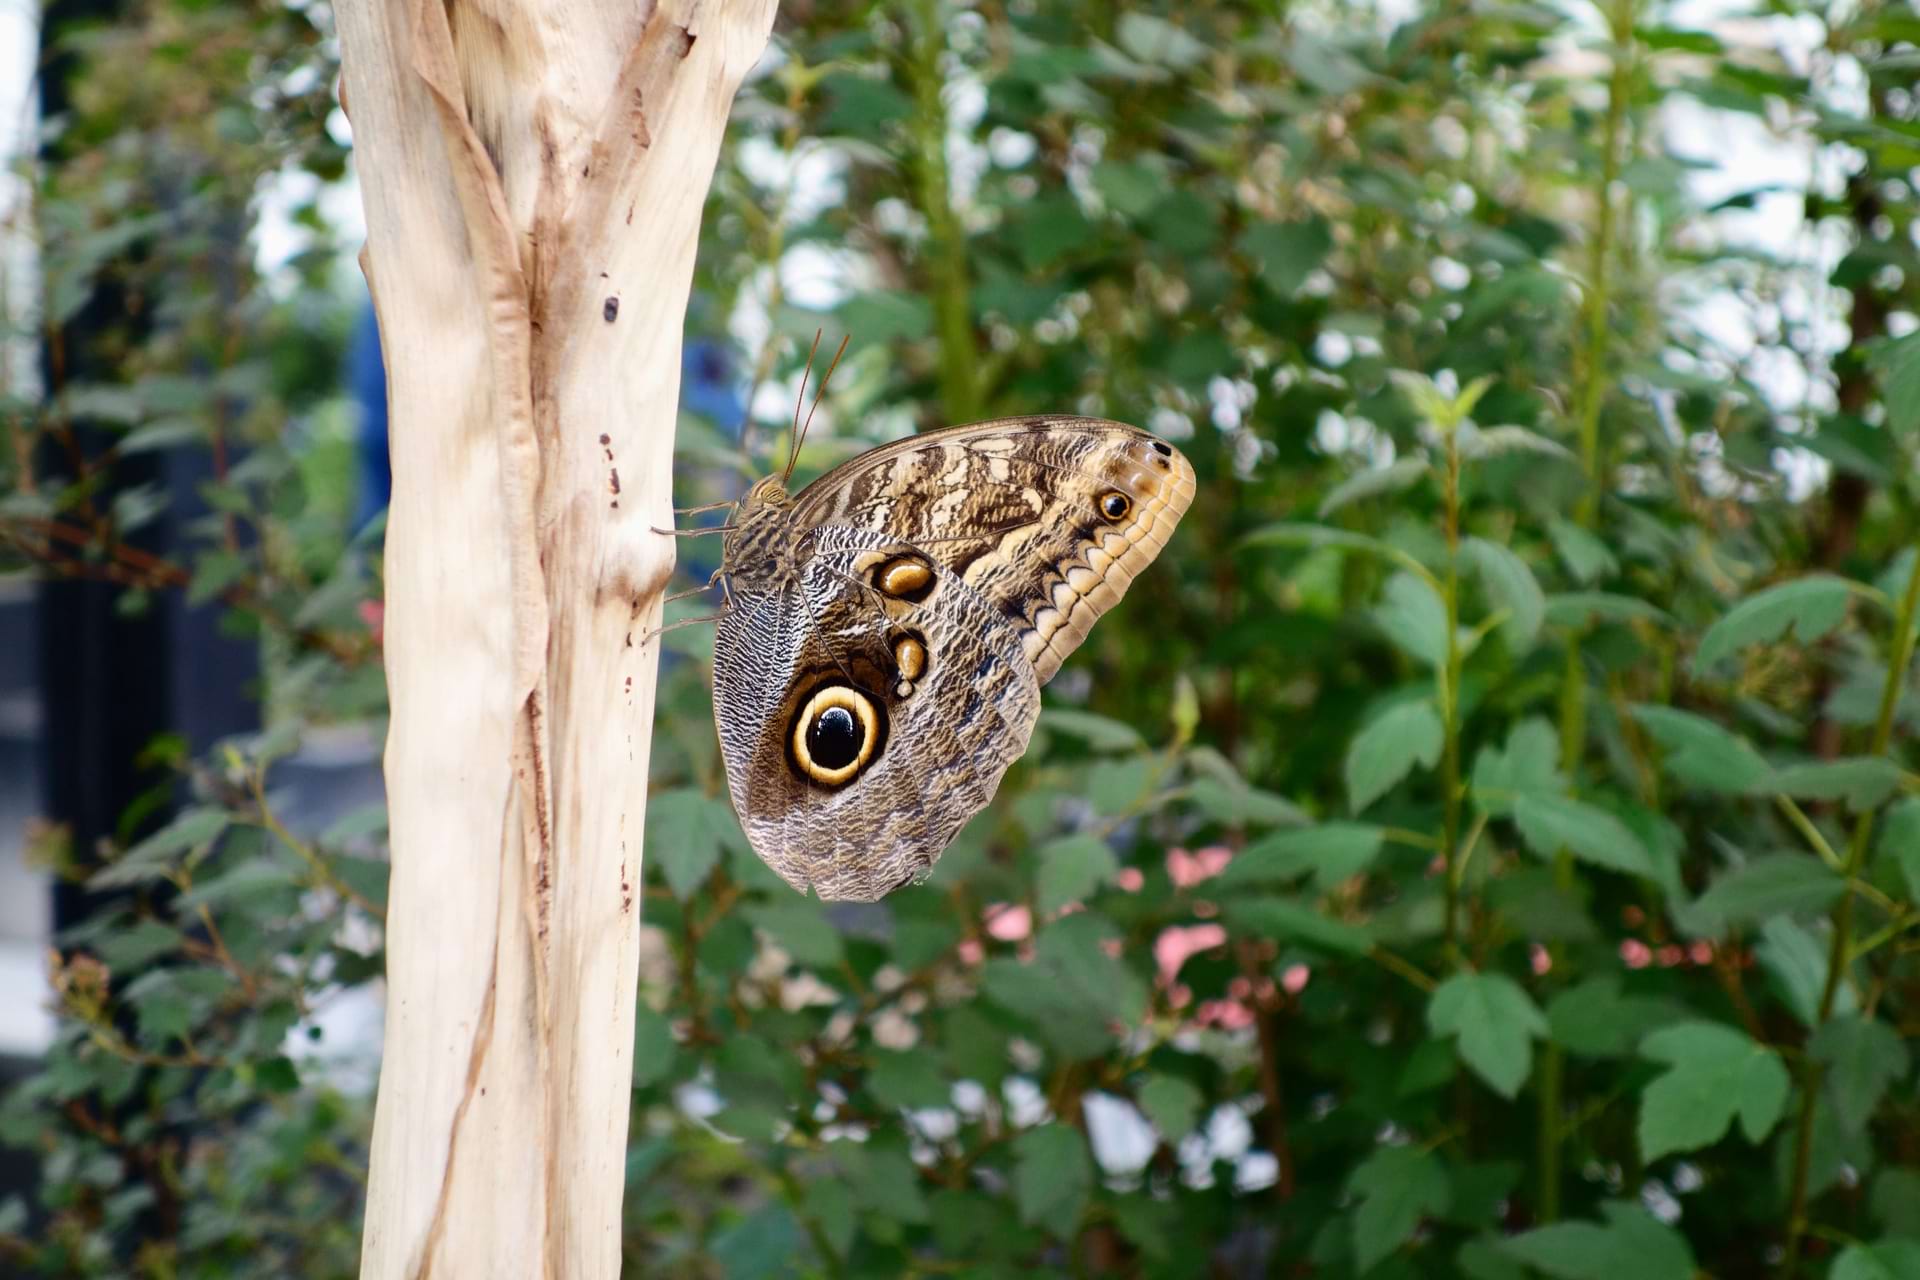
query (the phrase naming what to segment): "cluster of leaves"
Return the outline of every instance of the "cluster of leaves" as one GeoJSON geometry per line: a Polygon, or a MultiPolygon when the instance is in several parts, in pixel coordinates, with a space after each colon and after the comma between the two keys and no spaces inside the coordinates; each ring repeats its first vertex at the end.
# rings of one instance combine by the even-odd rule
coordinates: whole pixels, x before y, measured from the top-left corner
{"type": "MultiPolygon", "coordinates": [[[[803,457],[810,467],[919,424],[1062,409],[1138,421],[1178,439],[1202,489],[1174,542],[1051,685],[1036,743],[925,885],[858,909],[798,899],[751,856],[728,807],[707,705],[704,639],[689,629],[661,672],[625,1244],[636,1273],[726,1277],[1070,1274],[1552,1277],[1920,1274],[1920,1096],[1907,1043],[1920,1016],[1920,811],[1914,755],[1920,339],[1915,337],[1916,16],[1910,6],[1790,11],[1821,34],[1810,63],[1675,27],[1656,3],[1375,10],[1367,6],[845,3],[791,11],[771,68],[746,91],[709,210],[700,292],[716,314],[765,315],[767,338],[742,354],[756,389],[794,376],[817,326],[855,339],[803,457]],[[1728,244],[1726,215],[1773,198],[1752,190],[1708,208],[1656,126],[1669,109],[1775,124],[1840,168],[1844,181],[1797,194],[1808,240],[1847,246],[1828,267],[1728,244]],[[1732,347],[1702,309],[1734,303],[1753,341],[1732,347]]],[[[221,1170],[266,1134],[283,1157],[333,1098],[287,1050],[272,1013],[377,964],[377,893],[352,832],[305,845],[274,823],[257,750],[199,776],[204,820],[240,835],[124,854],[104,874],[160,868],[178,893],[128,909],[163,930],[210,988],[141,1015],[142,959],[120,959],[111,996],[70,961],[64,1040],[32,1097],[133,1064],[117,1105],[166,1119],[195,1088],[228,1088],[273,1114],[216,1123],[169,1164],[236,1200],[221,1170]],[[190,1053],[220,1061],[168,1094],[169,1061],[190,1053]],[[193,895],[239,877],[199,925],[193,895]]],[[[77,1121],[56,1127],[46,1198],[77,1238],[111,1254],[137,1217],[105,1208],[129,1167],[77,1121]]],[[[711,424],[685,422],[683,502],[734,496],[741,455],[711,424]]],[[[245,1262],[162,1230],[177,1274],[234,1274],[245,1262]]],[[[315,1211],[270,1171],[245,1184],[267,1224],[315,1211]]],[[[275,1274],[348,1274],[318,1225],[275,1274]]],[[[30,1255],[52,1275],[106,1271],[73,1246],[30,1255]]],[[[329,1136],[347,1166],[361,1110],[329,1136]]]]}

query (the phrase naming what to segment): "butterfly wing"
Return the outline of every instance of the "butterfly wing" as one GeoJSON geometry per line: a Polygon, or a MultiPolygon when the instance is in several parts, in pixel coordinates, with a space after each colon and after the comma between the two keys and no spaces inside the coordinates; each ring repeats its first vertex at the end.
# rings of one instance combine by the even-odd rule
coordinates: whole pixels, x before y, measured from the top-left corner
{"type": "Polygon", "coordinates": [[[1039,712],[1039,685],[1016,629],[953,569],[876,530],[828,524],[809,531],[799,581],[782,591],[740,595],[717,626],[714,673],[715,710],[733,805],[757,854],[802,893],[810,885],[824,899],[872,901],[925,874],[967,821],[990,802],[1007,767],[1025,751],[1039,712]]]}
{"type": "Polygon", "coordinates": [[[871,530],[920,549],[961,580],[1011,624],[1042,685],[1162,549],[1195,494],[1191,464],[1172,446],[1139,428],[1104,419],[1042,416],[999,420],[925,433],[874,449],[823,475],[795,497],[793,516],[799,528],[833,523],[871,530]]]}

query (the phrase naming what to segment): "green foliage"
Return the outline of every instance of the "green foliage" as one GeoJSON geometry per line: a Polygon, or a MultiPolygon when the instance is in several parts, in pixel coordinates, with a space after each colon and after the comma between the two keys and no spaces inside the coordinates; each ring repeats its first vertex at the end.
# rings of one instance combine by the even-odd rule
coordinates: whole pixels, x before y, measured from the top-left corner
{"type": "MultiPolygon", "coordinates": [[[[924,884],[859,909],[802,900],[751,856],[726,805],[697,637],[663,663],[650,793],[624,1251],[632,1273],[676,1277],[963,1275],[1613,1277],[1914,1275],[1920,1111],[1910,1040],[1920,988],[1920,696],[1912,675],[1919,532],[1912,5],[1771,8],[1741,36],[1681,29],[1655,0],[1585,9],[867,3],[792,10],[768,70],[744,93],[708,208],[698,289],[704,324],[744,313],[752,382],[791,394],[816,327],[853,338],[800,462],[808,475],[863,446],[962,417],[1086,411],[1142,423],[1177,440],[1201,491],[1170,545],[1052,683],[1034,746],[924,884]],[[1733,162],[1669,142],[1668,119],[1705,109],[1791,131],[1824,177],[1804,190],[1702,194],[1733,162]],[[1797,243],[1842,246],[1832,270],[1741,243],[1728,220],[1765,203],[1801,218],[1797,243]],[[1819,48],[1811,61],[1750,44],[1792,27],[1819,48]],[[1703,315],[1751,320],[1751,343],[1703,315]]],[[[333,1072],[314,1008],[378,976],[384,827],[363,814],[303,843],[279,825],[264,770],[308,722],[379,718],[376,541],[347,539],[329,377],[342,329],[319,251],[273,294],[232,258],[260,172],[339,169],[322,98],[334,75],[319,11],[216,0],[79,37],[90,94],[38,189],[56,320],[110,283],[165,302],[7,427],[0,529],[24,561],[223,602],[263,636],[277,733],[204,763],[167,756],[191,808],[104,851],[66,851],[65,874],[129,891],[114,913],[60,944],[61,1040],[0,1121],[45,1157],[33,1218],[0,1206],[0,1242],[30,1275],[352,1275],[367,1090],[333,1072]],[[164,511],[137,489],[94,511],[90,476],[19,471],[81,420],[137,459],[170,440],[245,441],[184,561],[152,571],[125,538],[164,511]],[[154,170],[172,168],[203,201],[161,200],[154,170]]],[[[693,414],[683,422],[678,502],[726,499],[783,444],[784,409],[756,417],[752,459],[693,414]]]]}

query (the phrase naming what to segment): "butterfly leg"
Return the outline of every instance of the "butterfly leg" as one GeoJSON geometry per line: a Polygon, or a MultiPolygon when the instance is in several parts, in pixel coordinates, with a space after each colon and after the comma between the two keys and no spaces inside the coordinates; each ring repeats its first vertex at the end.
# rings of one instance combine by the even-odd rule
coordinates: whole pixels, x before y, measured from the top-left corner
{"type": "Polygon", "coordinates": [[[716,502],[683,508],[673,508],[674,515],[685,515],[698,514],[724,508],[731,508],[738,505],[734,500],[724,500],[716,502]]]}
{"type": "MultiPolygon", "coordinates": [[[[722,583],[722,569],[716,569],[703,586],[695,587],[668,595],[663,598],[663,603],[670,602],[702,594],[712,589],[718,583],[722,583]]],[[[730,593],[727,593],[727,606],[731,607],[730,593]]]]}
{"type": "Polygon", "coordinates": [[[693,537],[730,532],[735,530],[738,526],[727,524],[701,527],[690,529],[665,529],[653,526],[651,532],[662,536],[693,537]]]}
{"type": "Polygon", "coordinates": [[[640,642],[642,646],[666,633],[686,626],[714,622],[724,616],[725,610],[715,614],[681,619],[675,621],[654,629],[644,634],[640,642]]]}

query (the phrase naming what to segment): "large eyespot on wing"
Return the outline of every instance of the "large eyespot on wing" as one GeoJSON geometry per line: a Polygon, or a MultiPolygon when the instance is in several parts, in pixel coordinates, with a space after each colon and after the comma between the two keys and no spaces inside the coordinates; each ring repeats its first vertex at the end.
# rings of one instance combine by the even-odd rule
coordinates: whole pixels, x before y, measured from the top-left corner
{"type": "Polygon", "coordinates": [[[796,497],[796,514],[802,524],[844,523],[881,532],[923,551],[966,582],[1015,626],[1040,682],[1044,683],[1162,549],[1195,495],[1192,466],[1171,444],[1129,425],[1098,418],[1037,417],[1002,420],[922,434],[871,451],[826,474],[796,497]]]}
{"type": "Polygon", "coordinates": [[[716,640],[715,701],[730,789],[748,839],[764,861],[796,888],[832,900],[874,900],[926,874],[966,821],[990,802],[1007,767],[1026,749],[1039,708],[1038,686],[1013,628],[961,580],[907,548],[870,531],[831,527],[817,531],[799,589],[780,599],[747,600],[723,619],[716,640]],[[913,564],[927,566],[923,583],[913,564]]]}

